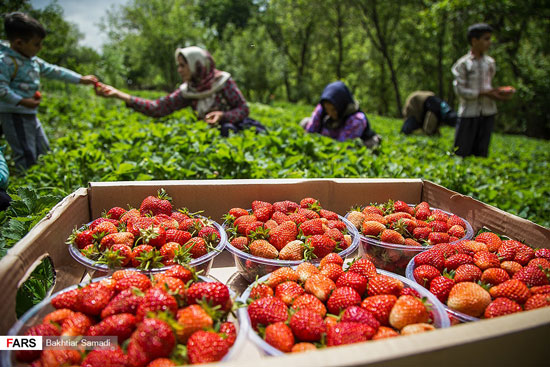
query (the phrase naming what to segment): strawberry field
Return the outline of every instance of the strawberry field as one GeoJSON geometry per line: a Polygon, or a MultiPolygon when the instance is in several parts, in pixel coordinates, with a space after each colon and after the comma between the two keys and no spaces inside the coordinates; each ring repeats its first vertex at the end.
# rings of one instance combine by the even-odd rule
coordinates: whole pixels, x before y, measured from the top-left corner
{"type": "MultiPolygon", "coordinates": [[[[374,154],[357,141],[339,143],[324,137],[303,133],[297,122],[312,112],[313,106],[283,104],[274,106],[251,103],[251,116],[268,126],[269,134],[257,136],[250,130],[226,139],[221,138],[217,130],[209,128],[205,122],[197,121],[189,109],[180,111],[166,118],[154,119],[133,112],[115,101],[94,98],[88,89],[73,87],[61,91],[45,93],[39,116],[50,139],[52,151],[24,176],[11,174],[9,192],[16,201],[6,213],[0,213],[1,241],[3,253],[16,242],[62,198],[79,187],[85,187],[91,181],[186,179],[358,177],[424,178],[545,226],[550,226],[550,142],[518,136],[493,134],[489,158],[458,158],[452,153],[453,129],[445,126],[440,137],[406,136],[399,134],[402,120],[369,115],[373,128],[384,138],[380,151],[374,154]]],[[[146,92],[144,96],[155,97],[162,93],[146,92]]]]}

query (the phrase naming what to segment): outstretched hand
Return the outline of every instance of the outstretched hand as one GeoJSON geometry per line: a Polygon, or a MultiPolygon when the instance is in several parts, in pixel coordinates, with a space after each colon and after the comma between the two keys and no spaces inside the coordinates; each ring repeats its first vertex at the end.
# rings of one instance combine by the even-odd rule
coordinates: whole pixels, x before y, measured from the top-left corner
{"type": "Polygon", "coordinates": [[[80,84],[88,85],[93,84],[95,85],[100,80],[94,75],[85,75],[87,76],[82,76],[80,79],[80,84]]]}
{"type": "Polygon", "coordinates": [[[209,112],[205,117],[205,122],[206,122],[213,125],[219,123],[223,116],[223,112],[221,111],[211,111],[213,112],[209,112]]]}
{"type": "Polygon", "coordinates": [[[102,82],[97,82],[94,87],[95,89],[96,95],[108,98],[117,98],[123,100],[127,102],[130,100],[130,95],[127,94],[109,85],[101,83],[102,82]]]}

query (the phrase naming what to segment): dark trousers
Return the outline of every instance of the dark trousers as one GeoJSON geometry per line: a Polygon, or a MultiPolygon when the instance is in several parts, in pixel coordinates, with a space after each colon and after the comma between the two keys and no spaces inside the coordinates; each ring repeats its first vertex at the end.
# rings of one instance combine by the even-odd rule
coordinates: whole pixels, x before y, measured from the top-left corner
{"type": "Polygon", "coordinates": [[[401,132],[406,135],[413,133],[413,131],[417,129],[422,128],[422,124],[416,120],[413,116],[409,116],[404,122],[402,128],[401,127],[401,132]]]}
{"type": "Polygon", "coordinates": [[[454,145],[456,149],[456,154],[463,157],[471,155],[485,157],[487,157],[489,148],[490,140],[494,124],[494,115],[489,116],[481,116],[473,118],[468,118],[460,117],[457,122],[455,134],[455,141],[454,145]]]}
{"type": "Polygon", "coordinates": [[[0,190],[0,211],[2,211],[6,210],[9,206],[11,201],[11,197],[7,194],[5,190],[1,189],[0,190]]]}
{"type": "Polygon", "coordinates": [[[236,133],[241,130],[251,128],[255,128],[256,133],[264,133],[268,130],[259,122],[246,116],[244,120],[235,124],[226,122],[219,125],[220,133],[221,137],[228,137],[230,132],[236,133]]]}

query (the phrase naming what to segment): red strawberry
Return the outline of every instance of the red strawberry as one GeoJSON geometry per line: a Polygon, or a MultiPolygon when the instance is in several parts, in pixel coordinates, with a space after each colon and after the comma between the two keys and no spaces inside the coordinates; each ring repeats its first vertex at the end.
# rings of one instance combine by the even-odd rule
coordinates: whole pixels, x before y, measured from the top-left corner
{"type": "Polygon", "coordinates": [[[450,238],[449,234],[441,232],[431,232],[428,237],[428,242],[432,245],[434,245],[440,243],[448,243],[450,238]]]}
{"type": "Polygon", "coordinates": [[[337,279],[336,284],[337,287],[350,287],[356,290],[360,296],[364,295],[367,287],[368,279],[360,274],[353,272],[349,271],[344,273],[337,279]]]}
{"type": "Polygon", "coordinates": [[[92,319],[84,314],[79,312],[75,312],[75,313],[63,321],[61,325],[61,336],[77,336],[84,335],[93,323],[92,319]]]}
{"type": "Polygon", "coordinates": [[[242,216],[249,215],[249,213],[246,209],[238,208],[233,208],[229,210],[229,215],[233,216],[235,219],[240,217],[242,216]]]}
{"type": "Polygon", "coordinates": [[[271,217],[273,213],[273,209],[270,203],[269,206],[263,206],[253,210],[253,213],[256,217],[258,221],[264,222],[268,221],[271,217]]]}
{"type": "Polygon", "coordinates": [[[394,212],[402,212],[409,213],[409,207],[404,201],[398,200],[394,202],[393,205],[394,212]]]}
{"type": "Polygon", "coordinates": [[[340,265],[333,263],[328,263],[322,268],[320,273],[324,275],[335,282],[344,272],[341,265],[340,265]]]}
{"type": "Polygon", "coordinates": [[[476,282],[481,279],[482,272],[477,266],[470,264],[465,264],[459,266],[455,271],[454,281],[457,283],[464,282],[476,282]]]}
{"type": "MultiPolygon", "coordinates": [[[[123,367],[128,365],[127,357],[119,346],[115,350],[94,350],[88,353],[82,362],[81,366],[90,367],[102,367],[106,366],[113,367],[123,367]]],[[[150,363],[147,367],[151,367],[150,363]]]]}
{"type": "Polygon", "coordinates": [[[546,273],[538,267],[534,266],[526,266],[517,272],[513,275],[512,279],[516,279],[521,281],[529,287],[538,286],[548,285],[550,283],[548,277],[547,273],[546,273]]]}
{"type": "Polygon", "coordinates": [[[156,274],[155,277],[156,285],[155,283],[154,287],[163,289],[174,295],[176,294],[183,295],[185,292],[185,288],[186,284],[180,279],[172,277],[167,276],[164,274],[156,274]]]}
{"type": "Polygon", "coordinates": [[[111,299],[111,300],[107,305],[101,312],[101,318],[105,319],[106,318],[112,315],[125,313],[134,314],[137,312],[137,309],[143,298],[139,295],[132,289],[127,289],[122,291],[117,295],[111,299]]]}
{"type": "Polygon", "coordinates": [[[150,196],[146,197],[141,204],[140,209],[140,213],[143,217],[148,214],[154,216],[160,214],[165,214],[170,216],[172,212],[172,205],[170,202],[171,198],[167,196],[166,192],[162,188],[158,193],[158,197],[150,196]]]}
{"type": "Polygon", "coordinates": [[[525,303],[524,307],[526,311],[528,310],[546,307],[550,306],[550,293],[547,293],[543,294],[535,294],[530,297],[525,303]]]}
{"type": "Polygon", "coordinates": [[[515,255],[514,260],[524,266],[528,264],[529,261],[535,257],[535,252],[533,249],[526,245],[523,244],[519,244],[515,255]]]}
{"type": "Polygon", "coordinates": [[[369,296],[381,295],[388,294],[392,294],[398,296],[403,288],[404,288],[404,284],[399,280],[395,278],[385,275],[380,274],[370,279],[368,286],[367,292],[369,296]]]}
{"type": "MultiPolygon", "coordinates": [[[[60,336],[60,331],[57,327],[50,323],[44,323],[37,325],[31,327],[26,331],[24,335],[29,336],[60,336]]],[[[15,355],[17,360],[21,362],[25,362],[29,363],[36,359],[40,358],[41,352],[40,350],[18,350],[15,355]]]]}
{"type": "Polygon", "coordinates": [[[289,324],[292,331],[298,340],[311,342],[315,342],[321,340],[322,335],[325,331],[325,324],[322,316],[310,309],[305,308],[297,310],[291,317],[289,324]]]}
{"type": "Polygon", "coordinates": [[[432,232],[431,228],[429,227],[416,227],[413,231],[413,237],[419,240],[427,240],[432,232]]]}
{"type": "Polygon", "coordinates": [[[379,207],[372,205],[368,205],[370,206],[366,206],[362,211],[363,214],[368,215],[366,214],[371,214],[384,215],[384,213],[379,207]]]}
{"type": "Polygon", "coordinates": [[[465,254],[457,254],[449,257],[445,260],[445,263],[444,267],[448,270],[454,270],[458,268],[459,266],[467,264],[474,264],[474,259],[472,256],[465,254]]]}
{"type": "Polygon", "coordinates": [[[441,271],[446,266],[444,257],[442,251],[433,249],[426,251],[422,252],[415,257],[415,266],[426,265],[431,265],[441,271]]]}
{"type": "Polygon", "coordinates": [[[354,305],[346,308],[342,313],[340,321],[345,322],[357,322],[365,324],[377,330],[380,326],[380,322],[375,318],[373,314],[368,311],[364,308],[354,305]]]}
{"type": "Polygon", "coordinates": [[[99,315],[103,309],[109,302],[114,294],[114,289],[104,286],[102,283],[98,282],[96,283],[92,283],[80,289],[78,293],[78,297],[77,302],[78,306],[78,310],[86,314],[91,315],[99,315]]]}
{"type": "Polygon", "coordinates": [[[485,309],[491,303],[491,295],[484,289],[476,283],[468,282],[461,282],[463,283],[458,283],[452,288],[447,301],[448,307],[452,309],[474,317],[478,317],[482,315],[485,309]]]}
{"type": "Polygon", "coordinates": [[[40,360],[33,366],[48,367],[68,366],[75,365],[79,365],[81,361],[81,353],[75,349],[63,350],[59,350],[50,349],[42,351],[40,360]]]}
{"type": "Polygon", "coordinates": [[[489,285],[494,286],[504,282],[510,279],[510,277],[506,271],[504,269],[500,268],[489,268],[484,271],[481,277],[481,281],[486,284],[491,284],[489,285]]]}
{"type": "Polygon", "coordinates": [[[426,288],[429,288],[432,280],[437,277],[441,275],[440,271],[436,268],[430,265],[422,265],[415,268],[413,272],[414,277],[416,282],[420,284],[426,288]]]}
{"type": "Polygon", "coordinates": [[[327,311],[325,306],[318,298],[311,294],[303,294],[294,300],[291,308],[295,310],[301,310],[306,309],[314,312],[318,314],[322,317],[324,317],[327,311]]]}
{"type": "Polygon", "coordinates": [[[311,343],[305,342],[301,342],[296,344],[295,344],[291,350],[291,353],[300,353],[308,351],[316,350],[317,349],[315,345],[311,343]]]}
{"type": "Polygon", "coordinates": [[[488,246],[488,251],[493,252],[497,252],[502,243],[502,241],[499,237],[499,236],[494,233],[490,232],[484,232],[480,234],[475,238],[475,241],[484,243],[488,246]]]}
{"type": "Polygon", "coordinates": [[[429,204],[427,202],[423,201],[415,206],[415,211],[422,210],[431,210],[429,204]]]}
{"type": "Polygon", "coordinates": [[[298,209],[297,213],[303,215],[308,219],[313,219],[320,218],[319,214],[312,210],[301,208],[299,209],[298,209]]]}
{"type": "Polygon", "coordinates": [[[140,236],[145,244],[155,247],[159,250],[166,242],[166,231],[163,226],[157,227],[151,224],[151,226],[140,230],[140,236]]]}
{"type": "Polygon", "coordinates": [[[434,221],[443,221],[447,222],[450,216],[440,210],[437,210],[437,209],[433,211],[432,210],[431,217],[434,221]]]}
{"type": "Polygon", "coordinates": [[[156,288],[150,288],[145,294],[138,306],[136,314],[138,320],[142,320],[146,316],[148,312],[165,311],[172,313],[172,315],[176,315],[178,306],[176,301],[174,297],[168,293],[164,289],[156,288]]]}
{"type": "Polygon", "coordinates": [[[375,329],[365,324],[352,322],[340,322],[332,326],[328,327],[327,334],[327,346],[335,346],[355,343],[367,341],[375,335],[376,331],[375,329]]]}
{"type": "Polygon", "coordinates": [[[74,288],[73,290],[67,291],[59,294],[51,300],[52,306],[57,309],[62,309],[66,308],[75,311],[79,309],[77,305],[79,290],[74,288]]]}
{"type": "Polygon", "coordinates": [[[522,310],[521,306],[517,303],[507,298],[499,297],[494,300],[489,304],[485,310],[484,315],[485,318],[492,318],[514,313],[523,311],[522,310]]]}
{"type": "Polygon", "coordinates": [[[94,235],[96,233],[104,232],[109,233],[115,233],[112,231],[114,226],[115,230],[119,223],[117,220],[103,217],[101,217],[96,219],[89,225],[90,229],[94,231],[94,235]],[[111,223],[109,224],[105,224],[101,227],[98,230],[98,226],[103,223],[111,223]]]}
{"type": "Polygon", "coordinates": [[[175,242],[183,246],[185,243],[189,241],[192,237],[192,236],[189,232],[180,230],[172,229],[167,229],[166,232],[166,242],[175,242]]]}
{"type": "Polygon", "coordinates": [[[294,336],[292,331],[290,327],[283,322],[278,322],[266,326],[264,340],[269,344],[279,350],[285,353],[289,353],[292,349],[295,343],[294,336]]]}
{"type": "Polygon", "coordinates": [[[226,337],[225,338],[225,339],[227,343],[230,347],[234,344],[235,341],[237,336],[237,331],[235,326],[232,322],[228,321],[221,324],[220,327],[219,333],[226,337]]]}
{"type": "Polygon", "coordinates": [[[503,261],[500,266],[503,269],[511,276],[512,276],[517,272],[523,268],[520,264],[514,261],[503,261]]]}
{"type": "Polygon", "coordinates": [[[68,238],[68,243],[73,243],[80,249],[82,249],[91,244],[93,244],[94,240],[93,236],[94,232],[90,229],[86,229],[81,231],[75,230],[69,239],[68,238]]]}
{"type": "Polygon", "coordinates": [[[428,310],[422,301],[415,297],[407,295],[399,296],[390,313],[389,320],[391,326],[399,330],[408,325],[428,322],[429,318],[428,310]]]}
{"type": "Polygon", "coordinates": [[[321,235],[325,233],[325,230],[323,222],[321,219],[317,218],[318,219],[311,219],[304,222],[300,225],[300,229],[305,236],[317,235],[321,235]]]}
{"type": "Polygon", "coordinates": [[[292,201],[286,200],[285,201],[275,202],[273,206],[274,211],[278,211],[283,213],[285,214],[289,214],[295,212],[300,206],[300,205],[292,201]]]}
{"type": "Polygon", "coordinates": [[[242,236],[234,238],[231,242],[230,242],[232,246],[242,251],[247,251],[248,242],[249,242],[247,237],[242,236]]]}
{"type": "Polygon", "coordinates": [[[140,323],[132,335],[129,342],[127,354],[129,365],[136,366],[143,366],[157,358],[168,357],[176,344],[176,339],[172,329],[169,324],[161,320],[153,318],[147,318],[140,323]]]}
{"type": "Polygon", "coordinates": [[[201,330],[194,333],[189,339],[187,346],[187,348],[190,364],[208,363],[220,361],[227,353],[229,349],[228,342],[215,332],[201,330]]]}
{"type": "Polygon", "coordinates": [[[231,300],[228,287],[222,283],[218,282],[199,282],[191,285],[186,292],[187,304],[194,304],[204,299],[213,306],[220,306],[221,309],[226,311],[231,308],[231,300]]]}
{"type": "Polygon", "coordinates": [[[406,295],[410,295],[418,298],[422,298],[419,292],[412,288],[403,288],[400,293],[400,296],[406,295]]]}
{"type": "Polygon", "coordinates": [[[395,244],[404,244],[404,238],[401,234],[396,231],[388,229],[385,229],[380,235],[380,240],[383,242],[395,244]]]}
{"type": "Polygon", "coordinates": [[[298,235],[298,230],[295,222],[290,221],[282,223],[274,229],[270,230],[269,235],[269,243],[273,245],[279,252],[290,242],[296,240],[296,236],[298,235]]]}
{"type": "Polygon", "coordinates": [[[365,309],[371,313],[382,325],[389,325],[389,318],[390,312],[394,305],[397,300],[397,296],[387,294],[383,295],[380,295],[368,297],[363,300],[360,306],[365,309]]]}
{"type": "Polygon", "coordinates": [[[433,232],[447,232],[449,229],[447,222],[437,221],[438,220],[429,223],[429,224],[432,229],[433,232]]]}
{"type": "Polygon", "coordinates": [[[544,258],[537,258],[537,257],[529,261],[528,266],[532,266],[539,267],[544,271],[545,270],[550,270],[550,261],[544,258]]]}
{"type": "Polygon", "coordinates": [[[419,220],[427,220],[429,217],[431,213],[430,210],[420,209],[415,212],[415,218],[419,220]]]}
{"type": "Polygon", "coordinates": [[[296,213],[291,213],[289,216],[290,221],[291,221],[297,224],[295,225],[300,225],[308,220],[308,218],[303,215],[296,213]]]}
{"type": "Polygon", "coordinates": [[[254,256],[271,259],[276,259],[279,254],[276,248],[268,242],[264,240],[255,240],[249,245],[249,249],[250,253],[254,256]]]}
{"type": "Polygon", "coordinates": [[[394,337],[399,335],[400,334],[393,329],[389,327],[381,326],[382,327],[378,328],[377,333],[373,336],[372,340],[376,340],[394,337]]]}
{"type": "MultiPolygon", "coordinates": [[[[458,225],[453,225],[455,226],[450,227],[448,231],[447,232],[451,237],[455,237],[459,239],[464,237],[465,235],[465,231],[463,227],[458,225]]],[[[454,242],[450,240],[448,240],[451,242],[454,242]]]]}
{"type": "Polygon", "coordinates": [[[305,293],[304,289],[297,283],[292,281],[288,281],[278,284],[275,290],[275,297],[281,299],[286,305],[291,305],[295,299],[305,293]]]}
{"type": "Polygon", "coordinates": [[[438,276],[431,281],[429,290],[433,294],[443,303],[445,303],[451,290],[455,284],[454,280],[448,277],[444,276],[438,276]]]}
{"type": "Polygon", "coordinates": [[[309,198],[305,198],[300,201],[300,206],[301,208],[310,209],[311,207],[318,208],[321,206],[318,200],[313,198],[307,197],[309,198]]]}
{"type": "Polygon", "coordinates": [[[379,222],[375,221],[364,221],[362,225],[362,231],[363,235],[368,236],[378,236],[386,229],[385,225],[379,222]]]}
{"type": "Polygon", "coordinates": [[[503,261],[511,261],[515,259],[516,253],[521,245],[522,245],[520,242],[512,240],[505,240],[507,241],[502,241],[501,245],[498,250],[497,254],[500,260],[503,261]]]}
{"type": "Polygon", "coordinates": [[[309,277],[305,283],[304,288],[306,292],[312,294],[324,302],[329,298],[330,294],[336,287],[335,283],[332,280],[321,274],[316,274],[309,277]]]}
{"type": "Polygon", "coordinates": [[[319,269],[322,270],[324,266],[330,263],[332,263],[340,266],[341,267],[343,266],[343,262],[344,262],[341,256],[335,253],[331,253],[322,258],[319,264],[319,269]]]}
{"type": "Polygon", "coordinates": [[[213,318],[206,312],[204,308],[196,304],[194,304],[178,310],[177,317],[176,339],[181,343],[186,344],[190,336],[195,332],[199,330],[208,329],[213,327],[213,318]]]}
{"type": "Polygon", "coordinates": [[[306,246],[311,248],[306,250],[306,254],[309,253],[315,256],[313,257],[322,258],[332,252],[333,252],[336,247],[336,241],[326,235],[316,235],[309,237],[306,241],[306,246]]]}
{"type": "Polygon", "coordinates": [[[253,215],[245,215],[238,217],[234,222],[234,226],[237,230],[238,233],[243,235],[246,234],[246,231],[249,225],[255,222],[256,222],[256,217],[253,215]]]}
{"type": "Polygon", "coordinates": [[[411,219],[413,218],[410,214],[402,212],[397,213],[389,214],[384,217],[389,224],[392,224],[402,219],[411,219]]]}
{"type": "Polygon", "coordinates": [[[120,343],[129,338],[136,327],[137,320],[134,315],[127,313],[122,313],[110,316],[104,319],[96,325],[92,325],[88,330],[87,334],[90,336],[117,336],[120,343]]]}
{"type": "Polygon", "coordinates": [[[548,248],[540,248],[535,251],[535,257],[540,258],[545,258],[545,259],[550,261],[550,249],[548,248]]]}
{"type": "Polygon", "coordinates": [[[256,200],[252,202],[251,206],[253,211],[255,211],[260,208],[265,207],[272,208],[272,204],[268,202],[256,200]]]}
{"type": "Polygon", "coordinates": [[[151,282],[149,278],[145,274],[134,272],[127,275],[123,278],[117,281],[115,285],[116,292],[120,292],[126,289],[136,288],[142,291],[145,291],[151,288],[151,282]]]}
{"type": "Polygon", "coordinates": [[[208,246],[206,242],[203,238],[199,237],[194,237],[189,240],[189,241],[185,243],[183,247],[187,249],[189,249],[189,254],[190,252],[192,259],[196,259],[205,255],[208,253],[208,246]]]}
{"type": "Polygon", "coordinates": [[[530,288],[531,294],[543,294],[550,293],[550,285],[545,285],[543,286],[537,286],[530,288]]]}
{"type": "Polygon", "coordinates": [[[277,298],[269,296],[254,300],[248,307],[248,312],[252,326],[256,331],[258,324],[265,326],[278,322],[283,322],[287,320],[288,316],[288,309],[284,302],[277,298]]]}
{"type": "Polygon", "coordinates": [[[511,279],[493,287],[489,289],[490,295],[494,298],[505,297],[522,304],[529,298],[530,292],[526,285],[522,282],[516,279],[511,279]]]}
{"type": "Polygon", "coordinates": [[[356,273],[365,277],[368,279],[370,279],[376,276],[377,276],[376,268],[374,264],[370,260],[366,259],[360,259],[352,263],[348,270],[350,272],[356,273]]]}
{"type": "Polygon", "coordinates": [[[447,223],[448,227],[450,228],[456,225],[458,225],[464,229],[466,228],[466,225],[464,221],[459,217],[455,215],[452,215],[448,218],[447,223]]]}
{"type": "Polygon", "coordinates": [[[128,224],[128,223],[130,220],[134,220],[141,217],[141,215],[138,209],[131,209],[129,210],[121,216],[120,221],[120,222],[128,224]]]}
{"type": "Polygon", "coordinates": [[[361,304],[361,297],[356,290],[350,287],[341,287],[335,289],[330,296],[326,304],[329,312],[333,314],[339,314],[343,310],[350,306],[357,305],[361,304]]]}
{"type": "MultiPolygon", "coordinates": [[[[185,220],[189,219],[190,217],[186,214],[180,211],[175,211],[171,213],[170,218],[175,220],[180,224],[185,220]]],[[[179,227],[178,228],[179,230],[179,227]]]]}
{"type": "Polygon", "coordinates": [[[273,220],[279,225],[280,224],[287,221],[291,221],[290,217],[286,214],[282,212],[277,211],[275,212],[274,212],[271,218],[273,220]]]}
{"type": "Polygon", "coordinates": [[[323,218],[325,218],[329,220],[338,220],[339,218],[337,213],[328,210],[322,209],[319,211],[319,215],[323,218]]]}
{"type": "Polygon", "coordinates": [[[277,285],[283,282],[288,281],[293,281],[297,282],[299,278],[299,275],[297,271],[291,268],[287,267],[281,267],[272,272],[266,282],[267,285],[274,289],[277,285]]]}
{"type": "Polygon", "coordinates": [[[254,300],[265,297],[270,296],[274,296],[274,292],[273,289],[266,284],[264,283],[257,283],[251,290],[249,297],[250,299],[254,300]]]}

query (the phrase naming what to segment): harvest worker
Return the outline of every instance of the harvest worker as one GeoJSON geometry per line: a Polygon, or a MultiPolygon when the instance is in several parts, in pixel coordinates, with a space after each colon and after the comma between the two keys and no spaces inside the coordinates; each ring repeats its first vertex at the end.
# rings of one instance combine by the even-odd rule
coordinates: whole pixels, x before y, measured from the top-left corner
{"type": "Polygon", "coordinates": [[[72,83],[93,84],[98,81],[94,75],[83,76],[65,68],[50,64],[35,56],[42,47],[42,42],[46,35],[45,29],[38,21],[23,13],[16,12],[5,15],[4,27],[10,44],[0,41],[0,119],[6,139],[12,149],[16,167],[24,170],[35,164],[39,155],[45,153],[49,148],[49,143],[41,124],[37,117],[37,108],[41,101],[41,97],[38,91],[40,84],[40,76],[72,83]]]}
{"type": "Polygon", "coordinates": [[[495,116],[497,112],[495,100],[505,100],[511,98],[515,90],[511,87],[492,88],[492,81],[496,71],[495,60],[486,54],[489,49],[491,42],[492,29],[488,24],[480,23],[468,27],[467,37],[471,47],[470,51],[456,62],[452,68],[454,79],[453,84],[455,92],[459,98],[458,119],[455,134],[455,142],[456,154],[463,157],[471,155],[487,157],[495,116]]]}
{"type": "Polygon", "coordinates": [[[327,85],[322,93],[319,104],[316,107],[311,117],[303,119],[300,124],[308,133],[318,133],[332,138],[339,141],[343,141],[356,138],[361,138],[364,144],[370,149],[376,148],[381,143],[381,137],[371,129],[369,122],[365,113],[360,110],[359,103],[355,100],[346,85],[342,81],[337,81],[327,85]]]}
{"type": "Polygon", "coordinates": [[[441,122],[447,123],[453,126],[456,124],[457,115],[447,103],[430,91],[415,91],[408,96],[402,113],[405,118],[401,132],[407,135],[411,134],[415,130],[421,128],[428,135],[432,135],[437,133],[441,122]]]}
{"type": "Polygon", "coordinates": [[[244,128],[255,127],[257,132],[265,131],[265,127],[258,122],[248,117],[249,109],[243,95],[231,77],[229,73],[215,69],[214,60],[206,50],[193,46],[194,47],[178,48],[175,53],[177,69],[184,83],[176,90],[170,94],[153,101],[135,97],[116,89],[111,86],[99,83],[96,92],[100,96],[117,98],[126,102],[126,106],[149,116],[161,117],[183,108],[190,106],[195,110],[199,118],[213,126],[218,126],[222,136],[228,136],[230,131],[236,132],[244,128]]]}
{"type": "Polygon", "coordinates": [[[6,192],[8,185],[9,176],[9,172],[7,164],[4,155],[3,150],[4,152],[4,147],[0,147],[0,211],[6,210],[11,200],[10,196],[6,192]]]}

